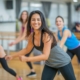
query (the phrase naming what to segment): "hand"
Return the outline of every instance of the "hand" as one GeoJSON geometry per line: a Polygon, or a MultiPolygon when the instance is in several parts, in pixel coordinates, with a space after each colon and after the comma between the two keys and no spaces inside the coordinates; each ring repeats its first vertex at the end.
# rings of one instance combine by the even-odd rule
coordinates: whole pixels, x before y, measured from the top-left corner
{"type": "Polygon", "coordinates": [[[14,58],[10,55],[9,55],[4,58],[7,60],[12,60],[14,58]]]}
{"type": "Polygon", "coordinates": [[[20,56],[19,58],[21,61],[25,61],[28,62],[28,57],[24,56],[20,56]]]}
{"type": "Polygon", "coordinates": [[[9,43],[9,46],[13,46],[15,43],[16,42],[13,42],[9,43]]]}

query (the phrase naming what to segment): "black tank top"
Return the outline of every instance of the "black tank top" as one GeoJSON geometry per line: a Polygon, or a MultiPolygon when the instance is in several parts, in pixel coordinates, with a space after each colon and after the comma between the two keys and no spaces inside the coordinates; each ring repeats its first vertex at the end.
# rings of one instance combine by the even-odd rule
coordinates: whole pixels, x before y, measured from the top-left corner
{"type": "MultiPolygon", "coordinates": [[[[33,43],[34,47],[38,50],[43,51],[44,44],[42,40],[43,36],[42,32],[41,35],[40,46],[36,46],[34,43],[34,37],[35,33],[33,33],[33,43]]],[[[57,45],[56,43],[52,43],[51,49],[52,48],[57,45]]]]}

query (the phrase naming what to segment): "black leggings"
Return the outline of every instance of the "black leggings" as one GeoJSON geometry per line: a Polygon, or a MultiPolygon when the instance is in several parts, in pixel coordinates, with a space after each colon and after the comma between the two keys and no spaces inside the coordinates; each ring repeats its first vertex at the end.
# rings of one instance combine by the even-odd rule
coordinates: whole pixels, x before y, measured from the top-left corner
{"type": "Polygon", "coordinates": [[[71,58],[71,60],[74,56],[75,54],[80,62],[80,45],[78,48],[71,50],[69,50],[68,48],[67,53],[71,58]]]}
{"type": "MultiPolygon", "coordinates": [[[[31,62],[26,62],[31,70],[32,69],[33,69],[31,62]]],[[[29,52],[29,53],[24,56],[29,57],[31,53],[34,48],[29,52]]]]}
{"type": "Polygon", "coordinates": [[[8,67],[7,63],[5,59],[6,58],[0,58],[0,62],[3,68],[12,75],[16,77],[16,72],[8,67]]]}
{"type": "Polygon", "coordinates": [[[73,69],[71,63],[69,63],[69,64],[63,67],[57,68],[59,69],[51,67],[50,67],[46,65],[44,67],[41,80],[53,80],[58,70],[60,71],[65,79],[66,80],[76,80],[73,69]]]}

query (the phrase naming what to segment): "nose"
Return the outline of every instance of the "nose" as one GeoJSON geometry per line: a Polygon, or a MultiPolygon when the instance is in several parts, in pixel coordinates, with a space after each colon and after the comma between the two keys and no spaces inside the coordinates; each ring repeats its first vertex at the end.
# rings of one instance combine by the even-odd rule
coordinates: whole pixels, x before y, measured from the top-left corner
{"type": "Polygon", "coordinates": [[[59,22],[56,23],[59,24],[59,22]]]}
{"type": "Polygon", "coordinates": [[[35,23],[38,23],[37,19],[36,21],[35,19],[35,23]]]}

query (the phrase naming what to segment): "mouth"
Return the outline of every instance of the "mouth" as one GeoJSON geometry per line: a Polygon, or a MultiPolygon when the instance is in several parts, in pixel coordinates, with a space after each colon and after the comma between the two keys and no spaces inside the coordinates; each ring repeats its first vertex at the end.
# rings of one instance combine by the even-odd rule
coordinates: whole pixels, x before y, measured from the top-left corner
{"type": "Polygon", "coordinates": [[[34,25],[34,27],[38,27],[38,25],[34,25]]]}
{"type": "Polygon", "coordinates": [[[60,26],[60,24],[57,24],[57,26],[60,26]]]}
{"type": "Polygon", "coordinates": [[[35,28],[36,27],[40,26],[38,24],[34,24],[35,28]]]}

